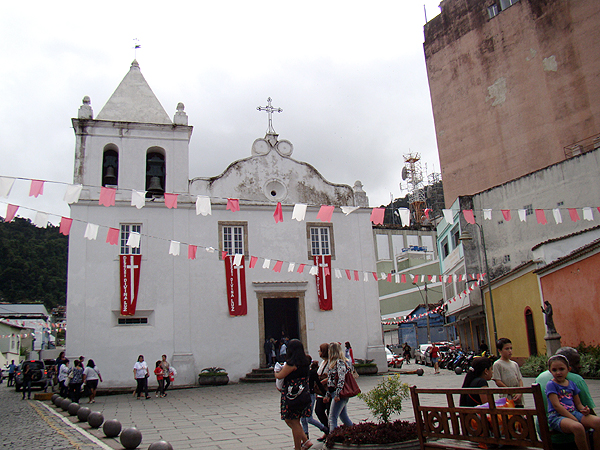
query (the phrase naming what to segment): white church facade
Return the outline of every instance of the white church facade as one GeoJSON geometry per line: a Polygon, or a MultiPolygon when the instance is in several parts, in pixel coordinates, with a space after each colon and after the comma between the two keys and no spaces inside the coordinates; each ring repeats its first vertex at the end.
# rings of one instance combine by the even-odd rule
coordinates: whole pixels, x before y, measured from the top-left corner
{"type": "Polygon", "coordinates": [[[265,137],[241,146],[241,159],[230,164],[220,176],[189,179],[189,144],[193,130],[180,103],[172,121],[148,86],[135,60],[126,76],[95,119],[87,96],[73,124],[76,136],[74,184],[83,185],[78,202],[71,204],[72,225],[69,244],[67,308],[67,355],[92,357],[102,372],[105,386],[133,386],[132,367],[140,353],[151,366],[164,353],[178,372],[177,384],[194,385],[201,368],[217,366],[225,368],[233,382],[264,363],[263,343],[265,338],[286,336],[300,339],[315,360],[318,347],[322,342],[351,341],[355,357],[374,359],[381,371],[387,370],[380,318],[377,283],[371,274],[377,268],[368,200],[358,181],[355,186],[329,183],[311,165],[292,159],[293,143],[278,138],[271,125],[265,137]]]}

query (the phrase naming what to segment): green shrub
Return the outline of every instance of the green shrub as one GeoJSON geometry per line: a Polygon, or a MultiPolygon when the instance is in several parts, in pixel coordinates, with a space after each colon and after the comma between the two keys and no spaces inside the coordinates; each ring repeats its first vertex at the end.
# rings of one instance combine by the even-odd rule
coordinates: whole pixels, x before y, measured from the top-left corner
{"type": "MultiPolygon", "coordinates": [[[[600,346],[589,346],[581,342],[577,347],[577,351],[579,352],[581,359],[581,368],[579,374],[585,378],[600,378],[600,346]]],[[[523,376],[528,377],[536,377],[542,372],[547,370],[547,366],[548,356],[543,355],[529,357],[520,368],[523,376]]]]}
{"type": "Polygon", "coordinates": [[[527,377],[537,377],[541,373],[547,370],[548,358],[546,355],[539,355],[528,358],[520,368],[522,376],[527,377]]]}
{"type": "Polygon", "coordinates": [[[359,394],[358,397],[365,401],[373,416],[381,422],[388,423],[391,415],[402,411],[402,400],[409,398],[409,384],[401,382],[400,374],[392,376],[384,377],[380,383],[368,392],[359,394]]]}

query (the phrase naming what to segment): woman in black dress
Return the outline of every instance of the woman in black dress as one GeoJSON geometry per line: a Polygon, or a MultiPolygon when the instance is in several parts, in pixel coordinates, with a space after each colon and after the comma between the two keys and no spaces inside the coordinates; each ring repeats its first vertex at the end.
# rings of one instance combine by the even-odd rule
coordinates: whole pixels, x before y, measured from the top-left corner
{"type": "Polygon", "coordinates": [[[311,409],[310,394],[306,404],[298,407],[290,407],[287,394],[290,392],[298,392],[298,389],[309,391],[308,383],[309,377],[310,358],[305,353],[303,345],[298,339],[289,340],[287,347],[286,361],[281,371],[275,373],[275,378],[284,380],[284,384],[281,396],[281,417],[291,429],[294,441],[294,446],[295,450],[305,450],[311,447],[312,443],[307,437],[303,430],[300,420],[303,417],[310,417],[311,409]]]}

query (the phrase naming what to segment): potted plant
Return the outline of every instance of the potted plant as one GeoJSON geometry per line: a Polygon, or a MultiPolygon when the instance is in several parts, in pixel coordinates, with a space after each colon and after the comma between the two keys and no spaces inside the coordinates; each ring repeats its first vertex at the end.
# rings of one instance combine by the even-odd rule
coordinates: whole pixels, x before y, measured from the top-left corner
{"type": "Polygon", "coordinates": [[[224,385],[228,384],[229,380],[228,375],[224,368],[216,367],[209,367],[203,369],[199,374],[199,385],[224,385]]]}
{"type": "Polygon", "coordinates": [[[368,360],[360,359],[356,358],[355,361],[354,367],[356,371],[359,375],[368,375],[377,374],[378,370],[377,366],[372,359],[368,360]]]}
{"type": "Polygon", "coordinates": [[[326,442],[327,448],[337,450],[362,449],[396,449],[415,450],[420,448],[417,432],[416,423],[398,420],[391,422],[390,419],[393,413],[400,413],[402,409],[402,401],[409,397],[409,385],[401,382],[400,374],[383,378],[379,384],[367,393],[357,394],[365,402],[373,415],[380,423],[364,422],[348,426],[343,425],[335,429],[327,438],[326,442]]]}

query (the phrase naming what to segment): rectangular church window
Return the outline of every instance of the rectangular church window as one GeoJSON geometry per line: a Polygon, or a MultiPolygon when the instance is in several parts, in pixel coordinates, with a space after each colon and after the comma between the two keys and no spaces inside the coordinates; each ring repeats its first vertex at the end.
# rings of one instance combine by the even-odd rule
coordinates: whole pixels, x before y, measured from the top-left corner
{"type": "Polygon", "coordinates": [[[137,255],[141,254],[141,243],[139,247],[130,247],[126,245],[129,238],[130,233],[133,232],[141,233],[141,224],[121,224],[120,228],[120,254],[125,255],[137,255]]]}
{"type": "Polygon", "coordinates": [[[248,256],[247,245],[247,222],[219,222],[219,229],[220,255],[224,251],[228,255],[242,254],[248,256]]]}
{"type": "Polygon", "coordinates": [[[334,251],[333,230],[333,224],[307,223],[308,254],[308,258],[312,260],[314,256],[331,255],[333,259],[335,255],[334,251]]]}
{"type": "Polygon", "coordinates": [[[139,318],[133,317],[128,317],[126,318],[118,318],[118,324],[121,325],[144,325],[148,324],[148,318],[144,317],[137,317],[139,318]]]}

